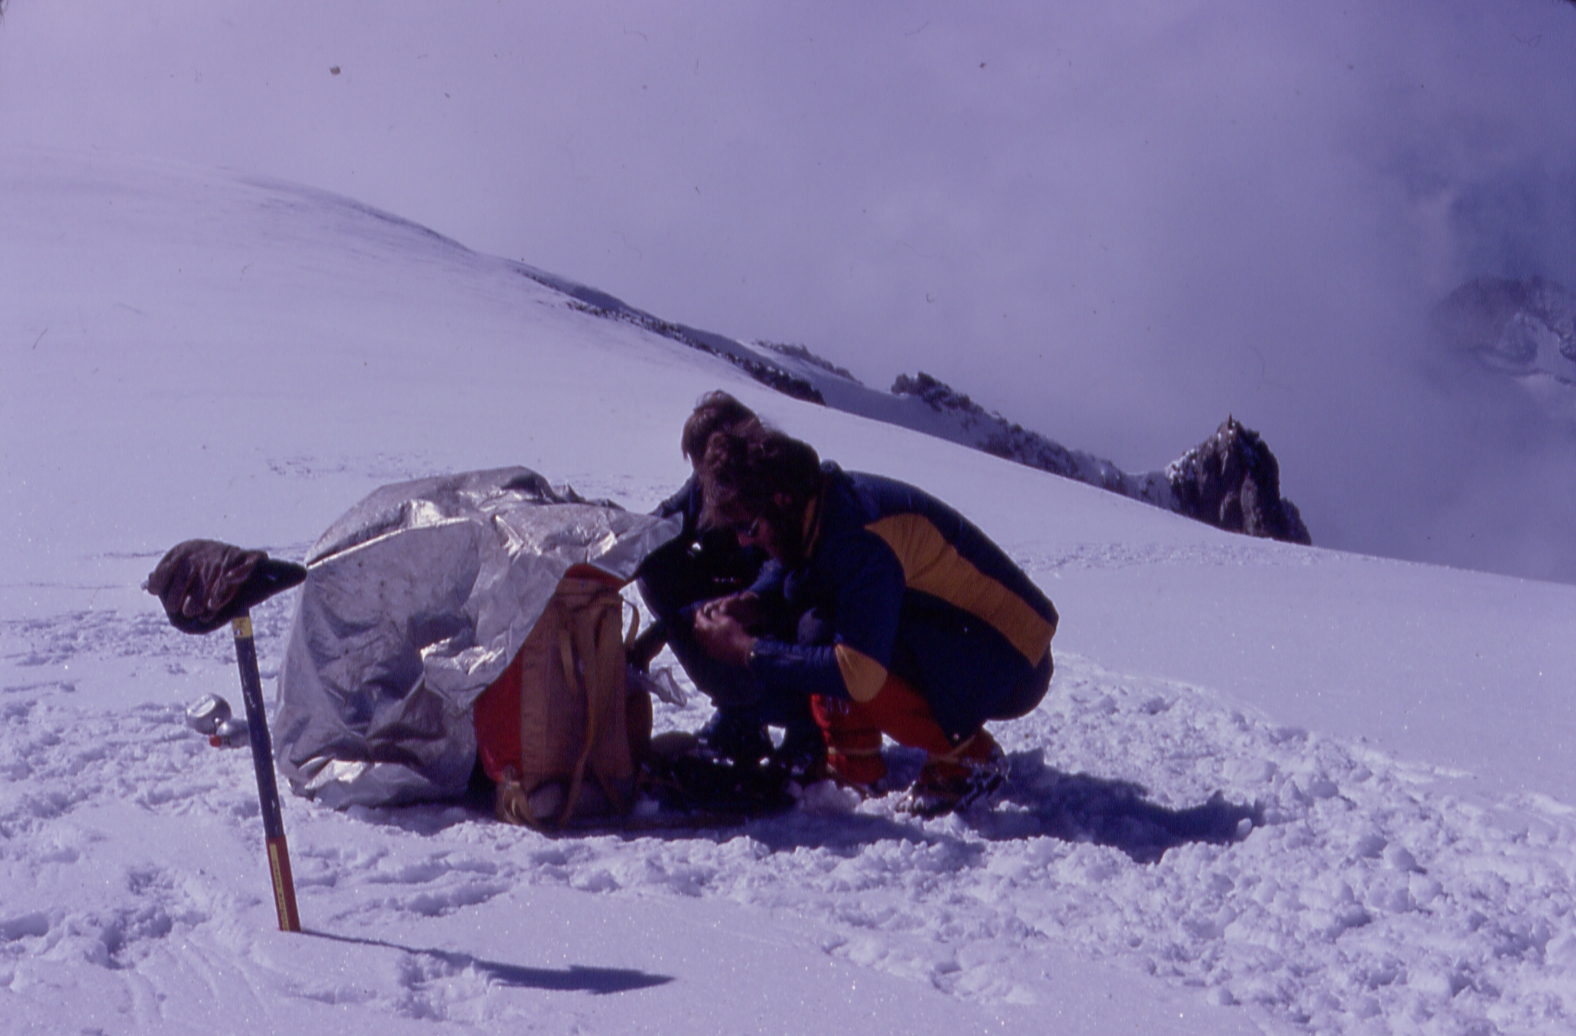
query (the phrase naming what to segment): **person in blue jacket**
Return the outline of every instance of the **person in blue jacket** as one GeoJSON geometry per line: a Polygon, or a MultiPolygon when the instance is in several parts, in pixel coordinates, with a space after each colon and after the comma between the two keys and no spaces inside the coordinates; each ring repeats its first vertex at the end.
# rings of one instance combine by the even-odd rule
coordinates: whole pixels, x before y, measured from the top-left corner
{"type": "MultiPolygon", "coordinates": [[[[763,701],[757,685],[746,674],[714,661],[697,643],[692,630],[696,613],[708,603],[748,587],[758,576],[766,557],[758,548],[740,542],[730,530],[703,527],[704,498],[699,478],[694,476],[653,511],[659,517],[681,516],[683,524],[680,534],[646,557],[636,574],[637,585],[655,621],[637,641],[630,661],[643,670],[666,643],[697,687],[711,698],[717,710],[697,736],[712,756],[751,766],[774,752],[766,727],[772,725],[785,729],[783,759],[806,756],[800,767],[819,763],[822,740],[806,701],[763,701]]],[[[683,426],[680,443],[683,456],[698,466],[711,436],[718,432],[737,432],[760,424],[754,412],[730,394],[719,390],[702,396],[683,426]]]]}
{"type": "Polygon", "coordinates": [[[694,618],[694,638],[712,659],[748,676],[769,701],[809,701],[828,744],[827,768],[850,784],[870,787],[886,775],[879,751],[882,734],[927,752],[927,762],[906,803],[913,811],[932,814],[958,808],[1001,784],[1006,761],[983,724],[1025,715],[1044,699],[1052,673],[1051,641],[1059,620],[1053,604],[1005,553],[949,505],[910,485],[821,463],[813,447],[756,423],[711,434],[696,470],[704,494],[703,527],[732,529],[741,545],[757,547],[771,559],[750,589],[703,605],[694,618]],[[772,615],[800,615],[791,636],[772,615]]]}

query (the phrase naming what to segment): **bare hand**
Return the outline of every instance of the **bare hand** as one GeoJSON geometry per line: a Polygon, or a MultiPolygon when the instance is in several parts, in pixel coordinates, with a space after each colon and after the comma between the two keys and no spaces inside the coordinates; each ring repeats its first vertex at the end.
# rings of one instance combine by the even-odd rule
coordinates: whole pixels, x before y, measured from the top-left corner
{"type": "Polygon", "coordinates": [[[727,613],[725,609],[708,605],[695,616],[694,631],[697,641],[709,656],[722,663],[742,668],[747,666],[756,638],[750,635],[740,621],[727,613]]]}
{"type": "Polygon", "coordinates": [[[760,600],[758,595],[750,592],[742,592],[709,601],[701,607],[700,614],[709,617],[724,617],[733,619],[747,630],[757,627],[760,620],[760,600]]]}

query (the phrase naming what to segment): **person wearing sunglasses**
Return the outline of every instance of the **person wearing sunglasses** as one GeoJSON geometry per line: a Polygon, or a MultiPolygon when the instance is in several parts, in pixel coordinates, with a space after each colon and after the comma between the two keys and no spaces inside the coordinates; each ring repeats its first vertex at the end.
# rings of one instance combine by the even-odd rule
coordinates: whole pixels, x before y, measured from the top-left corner
{"type": "Polygon", "coordinates": [[[867,792],[884,790],[883,736],[926,752],[926,763],[901,807],[926,816],[961,809],[997,790],[1006,776],[1006,759],[983,724],[1025,715],[1043,700],[1053,671],[1050,644],[1059,620],[1053,604],[1004,552],[955,509],[913,486],[821,462],[813,447],[756,422],[711,433],[695,469],[704,499],[700,527],[730,531],[741,546],[770,558],[749,590],[707,603],[694,613],[694,640],[716,664],[757,685],[761,700],[776,709],[807,701],[826,742],[826,775],[867,792]]]}

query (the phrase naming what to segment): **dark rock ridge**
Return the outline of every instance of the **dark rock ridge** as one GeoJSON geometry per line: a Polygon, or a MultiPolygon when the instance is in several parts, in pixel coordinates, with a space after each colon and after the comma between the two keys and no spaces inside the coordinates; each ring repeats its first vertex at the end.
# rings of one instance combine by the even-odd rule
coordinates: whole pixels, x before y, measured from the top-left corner
{"type": "Polygon", "coordinates": [[[1295,505],[1280,496],[1278,461],[1257,433],[1229,416],[1214,435],[1167,466],[1166,475],[1176,496],[1176,511],[1225,530],[1301,544],[1311,544],[1311,537],[1295,505]]]}
{"type": "Polygon", "coordinates": [[[985,409],[946,384],[922,371],[913,376],[899,375],[890,391],[895,395],[917,399],[938,413],[951,417],[967,435],[971,445],[993,455],[1171,509],[1165,497],[1166,485],[1152,475],[1132,476],[1110,462],[1079,451],[1074,451],[985,409]]]}
{"type": "Polygon", "coordinates": [[[805,345],[798,343],[779,343],[766,340],[756,340],[752,344],[779,354],[795,358],[856,384],[862,384],[849,370],[834,364],[809,350],[805,345]]]}
{"type": "Polygon", "coordinates": [[[757,381],[790,397],[822,405],[826,403],[819,390],[804,378],[796,376],[775,365],[739,351],[730,339],[662,319],[627,307],[612,309],[577,300],[570,304],[593,315],[627,322],[733,364],[757,381]]]}
{"type": "Polygon", "coordinates": [[[1311,544],[1311,537],[1295,505],[1280,496],[1278,462],[1260,436],[1230,416],[1212,436],[1161,471],[1131,475],[1110,462],[1079,451],[1074,451],[985,409],[938,380],[922,372],[914,376],[900,375],[891,389],[894,395],[912,397],[956,421],[978,448],[999,457],[1115,492],[1204,522],[1224,530],[1302,544],[1311,544]]]}
{"type": "Polygon", "coordinates": [[[631,306],[612,295],[522,263],[509,263],[519,274],[568,296],[571,307],[597,317],[629,323],[698,351],[717,357],[734,365],[759,382],[790,397],[822,405],[826,402],[819,391],[810,381],[762,358],[737,342],[724,336],[662,319],[631,306]]]}

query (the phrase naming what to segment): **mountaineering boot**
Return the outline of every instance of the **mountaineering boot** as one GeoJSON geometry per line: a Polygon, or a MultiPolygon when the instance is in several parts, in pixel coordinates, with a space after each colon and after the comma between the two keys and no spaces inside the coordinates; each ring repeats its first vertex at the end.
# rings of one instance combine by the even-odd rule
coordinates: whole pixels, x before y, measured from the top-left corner
{"type": "Polygon", "coordinates": [[[744,766],[754,766],[770,753],[773,746],[756,712],[752,709],[718,709],[698,733],[698,738],[705,753],[717,759],[729,761],[744,766]]]}
{"type": "Polygon", "coordinates": [[[787,727],[781,744],[771,752],[769,764],[780,768],[789,779],[803,786],[825,778],[827,769],[827,747],[820,728],[811,724],[795,724],[787,727]]]}
{"type": "Polygon", "coordinates": [[[1009,767],[1005,754],[990,735],[982,729],[945,755],[931,755],[910,790],[897,807],[900,811],[927,818],[967,809],[974,805],[989,801],[1005,782],[1009,767]]]}

